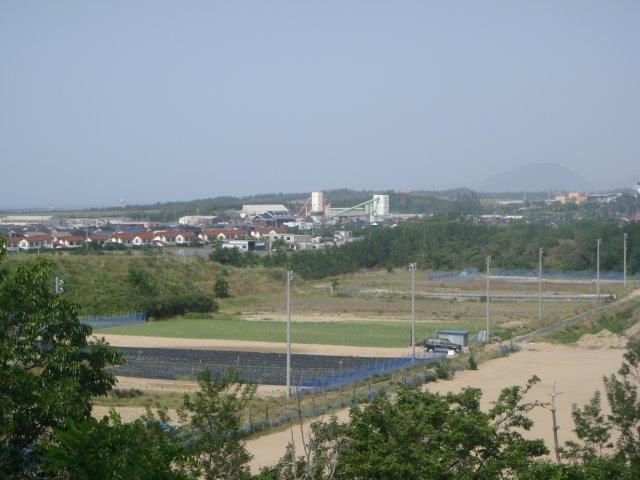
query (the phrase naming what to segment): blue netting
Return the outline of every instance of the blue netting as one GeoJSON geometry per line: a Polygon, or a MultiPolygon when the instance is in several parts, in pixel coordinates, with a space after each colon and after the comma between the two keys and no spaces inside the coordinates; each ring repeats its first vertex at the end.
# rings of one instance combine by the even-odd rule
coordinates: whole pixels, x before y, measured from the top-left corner
{"type": "Polygon", "coordinates": [[[79,318],[80,322],[89,325],[94,329],[99,329],[113,327],[123,325],[131,325],[146,322],[146,312],[144,311],[119,315],[103,316],[80,316],[79,318]]]}
{"type": "Polygon", "coordinates": [[[410,356],[397,358],[377,359],[366,365],[361,367],[345,370],[322,376],[294,381],[295,386],[303,390],[312,389],[310,390],[319,389],[324,390],[340,388],[346,385],[355,384],[376,376],[389,374],[401,370],[432,363],[439,361],[446,357],[446,353],[442,352],[427,353],[426,352],[417,353],[415,359],[410,356]]]}

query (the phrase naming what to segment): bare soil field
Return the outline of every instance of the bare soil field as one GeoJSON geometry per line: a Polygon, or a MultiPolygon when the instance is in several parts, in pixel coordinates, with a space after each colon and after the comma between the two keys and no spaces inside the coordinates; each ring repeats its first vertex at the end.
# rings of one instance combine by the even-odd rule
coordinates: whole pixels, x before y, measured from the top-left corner
{"type": "MultiPolygon", "coordinates": [[[[294,297],[292,304],[294,320],[317,322],[343,320],[385,320],[394,321],[410,318],[411,306],[410,299],[396,296],[382,297],[346,297],[318,295],[294,297]]],[[[486,303],[478,301],[461,301],[441,299],[425,299],[417,298],[416,303],[416,317],[418,321],[444,321],[481,322],[485,317],[486,303]]],[[[533,318],[537,318],[538,300],[526,300],[522,301],[491,301],[491,314],[494,321],[498,323],[516,321],[526,324],[533,318]]],[[[231,307],[225,308],[221,311],[228,314],[242,316],[248,319],[285,319],[286,303],[272,298],[258,300],[250,307],[235,309],[231,307]]],[[[573,315],[590,308],[590,302],[546,300],[543,305],[546,322],[556,321],[573,315]]]]}
{"type": "MultiPolygon", "coordinates": [[[[478,371],[465,371],[458,373],[453,380],[427,384],[426,388],[432,391],[443,393],[450,391],[458,391],[465,387],[480,387],[484,393],[482,407],[488,409],[503,388],[513,385],[523,385],[534,373],[542,379],[530,392],[529,399],[547,402],[555,381],[560,394],[556,400],[556,404],[560,429],[559,434],[561,443],[574,438],[572,422],[570,412],[572,403],[585,404],[597,389],[602,391],[602,376],[616,372],[622,361],[623,350],[608,348],[595,349],[538,343],[523,346],[523,350],[508,357],[492,360],[480,365],[478,371]]],[[[301,428],[295,424],[292,428],[266,435],[249,441],[246,446],[254,457],[251,466],[256,473],[260,467],[274,464],[284,454],[286,445],[293,439],[298,449],[301,443],[301,428]]],[[[552,445],[552,433],[550,412],[543,408],[537,408],[530,414],[536,425],[528,435],[533,438],[543,438],[548,446],[552,445]]],[[[342,421],[348,419],[348,409],[342,409],[335,414],[342,421]]],[[[307,436],[310,421],[304,422],[303,430],[307,436]]]]}
{"type": "MultiPolygon", "coordinates": [[[[367,270],[341,276],[337,279],[341,288],[381,288],[410,291],[411,277],[409,271],[397,269],[391,273],[384,270],[367,270]]],[[[477,277],[471,277],[464,279],[430,280],[428,275],[440,272],[432,272],[418,271],[416,275],[416,291],[472,291],[483,290],[485,279],[482,273],[477,277]]],[[[596,286],[594,279],[584,278],[547,278],[543,277],[543,289],[546,291],[562,293],[572,292],[577,293],[595,293],[596,286]]],[[[537,277],[500,277],[491,275],[490,279],[492,287],[496,292],[537,292],[537,277]]],[[[621,293],[623,289],[620,281],[607,281],[603,279],[601,283],[603,293],[621,293]]],[[[330,289],[330,282],[322,282],[311,283],[317,289],[330,289]]]]}
{"type": "MultiPolygon", "coordinates": [[[[176,380],[154,379],[118,376],[116,376],[117,383],[115,388],[124,389],[133,389],[157,391],[177,391],[187,393],[193,392],[199,389],[197,382],[185,380],[176,380]]],[[[278,385],[258,385],[256,395],[261,398],[279,396],[283,396],[286,392],[286,387],[278,385]]]]}
{"type": "MultiPolygon", "coordinates": [[[[172,348],[189,349],[256,352],[273,353],[282,353],[286,351],[286,343],[209,339],[171,338],[129,335],[101,334],[96,338],[104,338],[111,346],[139,348],[172,348]]],[[[409,351],[408,347],[396,348],[374,347],[363,347],[331,345],[302,344],[292,343],[292,351],[297,354],[305,354],[339,356],[384,357],[396,357],[406,355],[409,351]]]]}

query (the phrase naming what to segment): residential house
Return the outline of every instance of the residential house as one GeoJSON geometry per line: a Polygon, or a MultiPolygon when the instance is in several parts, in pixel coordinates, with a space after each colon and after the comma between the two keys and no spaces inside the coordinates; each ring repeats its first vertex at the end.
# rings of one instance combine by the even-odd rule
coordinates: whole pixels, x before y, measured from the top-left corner
{"type": "Polygon", "coordinates": [[[14,251],[19,251],[20,249],[20,243],[23,239],[25,237],[19,236],[10,236],[9,238],[8,236],[6,243],[6,247],[7,251],[11,252],[14,251]]]}
{"type": "Polygon", "coordinates": [[[283,227],[254,227],[250,233],[251,236],[257,239],[267,238],[270,240],[274,240],[280,238],[287,233],[287,229],[283,227]]]}
{"type": "Polygon", "coordinates": [[[96,231],[87,237],[86,242],[90,244],[101,245],[103,245],[110,240],[110,236],[108,233],[101,231],[96,231]]]}
{"type": "Polygon", "coordinates": [[[74,235],[70,234],[62,235],[55,234],[53,235],[55,248],[76,248],[81,247],[85,245],[86,237],[79,235],[74,235]]]}
{"type": "Polygon", "coordinates": [[[149,246],[154,245],[154,240],[156,236],[154,232],[144,231],[134,232],[126,231],[116,231],[111,237],[111,241],[126,246],[149,246]]]}
{"type": "Polygon", "coordinates": [[[159,244],[165,246],[178,245],[187,245],[192,243],[197,237],[193,231],[189,230],[168,230],[164,231],[155,231],[154,241],[159,244]]]}
{"type": "Polygon", "coordinates": [[[43,248],[53,249],[53,235],[47,234],[40,232],[32,232],[30,233],[26,233],[19,243],[19,248],[22,250],[37,250],[43,248]]]}
{"type": "Polygon", "coordinates": [[[205,228],[198,236],[199,239],[205,242],[212,242],[216,240],[220,241],[224,241],[234,239],[238,239],[246,237],[246,231],[239,228],[234,227],[230,228],[205,228]]]}

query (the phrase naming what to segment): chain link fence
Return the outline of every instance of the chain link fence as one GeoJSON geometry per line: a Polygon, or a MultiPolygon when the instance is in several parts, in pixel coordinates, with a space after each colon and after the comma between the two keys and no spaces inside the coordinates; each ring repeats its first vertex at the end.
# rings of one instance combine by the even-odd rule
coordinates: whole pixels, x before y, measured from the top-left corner
{"type": "Polygon", "coordinates": [[[118,315],[102,316],[80,316],[79,319],[81,323],[91,326],[94,330],[124,325],[130,325],[142,323],[145,323],[147,318],[145,310],[138,312],[118,315]]]}

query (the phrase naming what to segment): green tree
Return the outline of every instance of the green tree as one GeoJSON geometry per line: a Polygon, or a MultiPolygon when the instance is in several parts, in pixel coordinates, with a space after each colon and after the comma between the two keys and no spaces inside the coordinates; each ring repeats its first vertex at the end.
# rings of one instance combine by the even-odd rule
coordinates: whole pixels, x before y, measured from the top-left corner
{"type": "Polygon", "coordinates": [[[480,409],[481,390],[468,388],[457,394],[441,395],[416,389],[400,388],[395,399],[383,394],[376,397],[371,404],[362,407],[356,406],[351,409],[349,423],[341,424],[334,419],[327,423],[317,422],[312,427],[312,438],[302,455],[297,455],[291,447],[277,468],[283,479],[303,478],[308,479],[488,479],[511,478],[528,471],[538,458],[548,452],[542,440],[528,440],[522,434],[534,425],[527,415],[538,403],[524,402],[525,396],[538,379],[534,377],[523,387],[513,387],[503,390],[493,407],[487,413],[480,409]]]}
{"type": "Polygon", "coordinates": [[[575,426],[574,430],[578,438],[578,442],[566,442],[565,456],[573,461],[581,462],[585,467],[609,464],[614,466],[625,475],[618,478],[640,478],[640,398],[639,394],[640,376],[640,341],[632,339],[628,343],[622,366],[617,373],[604,377],[605,394],[611,413],[606,416],[602,411],[600,394],[596,392],[588,404],[581,408],[574,404],[572,411],[575,426]],[[611,442],[611,438],[616,438],[616,442],[611,442]]]}
{"type": "Polygon", "coordinates": [[[210,259],[221,264],[225,265],[229,265],[238,267],[242,266],[242,254],[238,248],[225,248],[221,246],[217,246],[210,255],[210,259]]]}
{"type": "Polygon", "coordinates": [[[245,409],[254,396],[256,387],[243,383],[237,373],[231,372],[221,377],[213,377],[210,372],[204,372],[198,376],[199,391],[191,395],[185,395],[184,408],[179,412],[182,421],[185,425],[185,434],[189,439],[188,450],[191,460],[183,464],[183,471],[194,478],[202,478],[207,480],[230,479],[239,480],[251,478],[247,464],[251,457],[245,447],[243,440],[246,434],[242,430],[242,417],[245,409]]]}
{"type": "Polygon", "coordinates": [[[139,294],[146,296],[153,296],[157,295],[157,287],[151,276],[145,270],[133,265],[129,265],[128,270],[128,279],[130,284],[137,289],[139,294]]]}
{"type": "Polygon", "coordinates": [[[226,278],[222,276],[218,276],[215,281],[213,287],[215,298],[227,298],[230,296],[229,291],[229,284],[226,278]]]}
{"type": "Polygon", "coordinates": [[[92,409],[91,396],[106,394],[115,383],[114,376],[105,369],[107,365],[121,363],[121,354],[101,341],[88,342],[92,328],[79,322],[76,307],[63,295],[54,293],[51,263],[41,259],[20,264],[9,272],[1,265],[4,249],[0,246],[0,471],[9,477],[22,477],[39,462],[37,445],[50,439],[51,432],[72,422],[89,418],[92,409]]]}
{"type": "Polygon", "coordinates": [[[184,446],[177,429],[168,427],[166,413],[160,412],[158,418],[149,411],[142,417],[129,423],[123,423],[119,415],[113,411],[101,420],[90,419],[75,421],[54,432],[50,443],[45,445],[44,450],[47,459],[44,468],[45,474],[50,478],[76,480],[110,480],[114,479],[159,480],[179,480],[188,478],[178,467],[179,462],[184,461],[184,446]]]}

